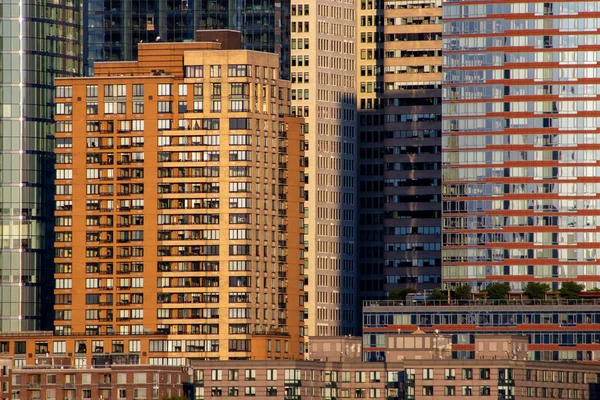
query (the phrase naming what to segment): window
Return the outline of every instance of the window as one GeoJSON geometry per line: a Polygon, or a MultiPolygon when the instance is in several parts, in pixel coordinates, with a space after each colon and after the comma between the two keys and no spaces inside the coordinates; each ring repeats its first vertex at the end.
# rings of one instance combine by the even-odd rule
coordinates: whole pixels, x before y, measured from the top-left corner
{"type": "Polygon", "coordinates": [[[432,380],[433,378],[433,369],[431,368],[426,368],[422,370],[422,376],[423,380],[432,380]]]}
{"type": "Polygon", "coordinates": [[[56,97],[59,98],[65,98],[72,97],[72,86],[57,86],[56,89],[56,97]]]}
{"type": "Polygon", "coordinates": [[[256,370],[252,369],[246,369],[245,372],[245,380],[249,381],[253,381],[256,380],[256,370]]]}
{"type": "Polygon", "coordinates": [[[423,386],[422,391],[423,396],[433,396],[434,394],[433,386],[423,386]]]}
{"type": "Polygon", "coordinates": [[[490,369],[488,368],[482,368],[484,369],[480,369],[480,379],[483,380],[489,380],[490,378],[490,369]]]}
{"type": "Polygon", "coordinates": [[[72,103],[68,102],[70,103],[57,103],[56,106],[56,114],[59,115],[71,115],[72,113],[72,103]]]}
{"type": "Polygon", "coordinates": [[[470,368],[467,368],[463,369],[463,379],[465,380],[469,380],[473,379],[473,370],[470,368]]]}
{"type": "Polygon", "coordinates": [[[159,119],[158,122],[158,130],[168,130],[172,128],[172,120],[168,119],[159,119]]]}
{"type": "Polygon", "coordinates": [[[171,96],[173,93],[173,85],[171,84],[158,84],[158,95],[161,96],[171,96]]]}
{"type": "Polygon", "coordinates": [[[256,394],[256,388],[254,387],[246,387],[245,390],[245,396],[255,396],[256,394]]]}
{"type": "Polygon", "coordinates": [[[239,380],[239,370],[235,369],[231,369],[233,370],[229,370],[229,381],[235,381],[239,380]]]}
{"type": "Polygon", "coordinates": [[[98,114],[98,102],[96,101],[88,101],[86,104],[86,114],[89,115],[94,115],[98,114]]]}
{"type": "Polygon", "coordinates": [[[140,97],[144,96],[144,85],[142,84],[133,84],[132,87],[132,92],[134,97],[140,97]]]}
{"type": "Polygon", "coordinates": [[[242,130],[251,129],[250,120],[249,118],[230,118],[229,121],[229,128],[231,129],[238,130],[242,130]]]}
{"type": "Polygon", "coordinates": [[[366,373],[364,372],[355,372],[355,382],[358,383],[364,383],[366,380],[366,373]]]}
{"type": "MultiPolygon", "coordinates": [[[[147,377],[146,373],[134,373],[134,383],[139,384],[148,382],[147,381],[147,377]]],[[[114,347],[114,342],[113,345],[114,347]]]]}
{"type": "Polygon", "coordinates": [[[107,97],[125,97],[126,95],[126,85],[121,84],[119,85],[112,84],[108,84],[104,86],[104,96],[107,97]]]}
{"type": "Polygon", "coordinates": [[[158,104],[158,113],[172,113],[172,102],[170,101],[159,101],[158,104]]]}
{"type": "Polygon", "coordinates": [[[213,78],[220,78],[221,76],[221,65],[211,65],[210,68],[210,77],[213,78]]]}
{"type": "Polygon", "coordinates": [[[277,381],[277,370],[275,369],[267,369],[267,380],[277,381]]]}
{"type": "Polygon", "coordinates": [[[66,342],[64,341],[55,341],[53,344],[53,353],[56,354],[65,354],[66,352],[66,342]]]}
{"type": "Polygon", "coordinates": [[[216,381],[221,381],[222,379],[222,370],[218,369],[215,369],[211,370],[211,380],[216,381]]]}
{"type": "Polygon", "coordinates": [[[96,85],[87,85],[86,88],[86,97],[91,98],[97,98],[98,96],[98,86],[96,85]]]}
{"type": "Polygon", "coordinates": [[[135,400],[139,399],[141,400],[143,399],[144,400],[148,398],[147,395],[146,388],[134,388],[133,391],[133,397],[135,400]]]}
{"type": "Polygon", "coordinates": [[[341,377],[341,382],[347,383],[351,381],[351,372],[342,372],[340,373],[341,377]]]}
{"type": "Polygon", "coordinates": [[[381,375],[380,371],[371,371],[370,374],[369,378],[370,382],[380,382],[381,380],[381,375]]]}
{"type": "Polygon", "coordinates": [[[57,132],[72,132],[72,121],[56,121],[55,126],[56,133],[57,132]]]}
{"type": "Polygon", "coordinates": [[[447,380],[455,380],[456,378],[456,372],[454,368],[446,368],[445,370],[445,374],[444,379],[447,380]]]}
{"type": "Polygon", "coordinates": [[[446,386],[444,389],[444,395],[449,396],[455,396],[456,391],[455,390],[455,386],[446,386]]]}
{"type": "Polygon", "coordinates": [[[472,386],[463,386],[462,389],[462,396],[472,396],[473,394],[472,386]]]}
{"type": "Polygon", "coordinates": [[[251,69],[249,65],[229,65],[228,68],[228,77],[246,77],[251,75],[251,69]]]}
{"type": "Polygon", "coordinates": [[[178,95],[181,96],[187,96],[188,90],[187,91],[188,87],[187,84],[179,84],[178,87],[178,95]]]}
{"type": "Polygon", "coordinates": [[[186,66],[185,69],[185,77],[194,78],[202,78],[203,76],[203,66],[186,66]]]}

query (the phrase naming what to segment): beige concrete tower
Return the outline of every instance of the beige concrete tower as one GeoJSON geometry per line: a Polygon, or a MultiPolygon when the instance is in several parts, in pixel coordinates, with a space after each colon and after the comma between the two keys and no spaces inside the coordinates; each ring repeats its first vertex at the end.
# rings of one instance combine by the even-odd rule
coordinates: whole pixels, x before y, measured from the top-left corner
{"type": "Polygon", "coordinates": [[[356,111],[356,4],[354,0],[345,1],[325,0],[294,0],[291,7],[292,31],[291,49],[292,113],[305,119],[307,147],[306,153],[310,161],[306,169],[307,195],[305,221],[306,243],[306,266],[305,271],[307,300],[305,304],[307,335],[339,335],[354,334],[359,322],[356,317],[357,303],[356,289],[357,285],[356,206],[356,174],[357,134],[356,111]]]}
{"type": "Polygon", "coordinates": [[[95,77],[57,80],[58,87],[71,95],[57,99],[59,106],[70,111],[57,117],[56,330],[57,334],[85,333],[89,335],[137,335],[157,332],[171,336],[160,351],[184,357],[221,358],[294,358],[303,357],[304,283],[303,267],[304,147],[301,120],[290,117],[290,83],[279,79],[279,58],[273,54],[226,48],[239,43],[239,33],[225,32],[218,42],[139,45],[139,62],[116,62],[95,64],[95,77]]]}

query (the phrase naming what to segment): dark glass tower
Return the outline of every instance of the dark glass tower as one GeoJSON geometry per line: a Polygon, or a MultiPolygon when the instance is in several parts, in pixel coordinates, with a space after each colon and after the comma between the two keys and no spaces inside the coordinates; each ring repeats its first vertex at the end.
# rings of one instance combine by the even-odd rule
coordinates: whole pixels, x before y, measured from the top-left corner
{"type": "Polygon", "coordinates": [[[53,172],[53,153],[54,77],[70,76],[79,72],[80,62],[79,8],[76,2],[65,0],[44,1],[42,6],[33,6],[25,2],[11,0],[0,3],[0,78],[2,83],[0,87],[0,230],[0,331],[25,331],[47,329],[52,315],[53,281],[53,172]]]}
{"type": "Polygon", "coordinates": [[[281,77],[289,80],[290,68],[290,0],[277,1],[272,0],[88,0],[84,3],[84,74],[92,75],[94,61],[119,60],[135,60],[137,56],[137,44],[141,42],[161,41],[178,42],[194,39],[196,30],[205,29],[229,29],[242,31],[242,44],[245,49],[262,51],[281,54],[281,77]]]}

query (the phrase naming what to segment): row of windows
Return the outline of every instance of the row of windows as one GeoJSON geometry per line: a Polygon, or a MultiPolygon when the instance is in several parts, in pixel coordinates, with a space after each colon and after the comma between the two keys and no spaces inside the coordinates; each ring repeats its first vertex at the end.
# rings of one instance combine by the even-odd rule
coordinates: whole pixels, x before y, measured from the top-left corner
{"type": "MultiPolygon", "coordinates": [[[[252,77],[252,66],[244,64],[232,64],[227,66],[227,77],[252,77]]],[[[254,78],[274,79],[278,79],[278,73],[276,68],[256,66],[255,65],[254,78]]],[[[204,65],[189,65],[185,67],[185,77],[190,78],[204,78],[204,65]]],[[[210,78],[220,78],[222,75],[222,65],[210,65],[208,69],[210,78]]]]}

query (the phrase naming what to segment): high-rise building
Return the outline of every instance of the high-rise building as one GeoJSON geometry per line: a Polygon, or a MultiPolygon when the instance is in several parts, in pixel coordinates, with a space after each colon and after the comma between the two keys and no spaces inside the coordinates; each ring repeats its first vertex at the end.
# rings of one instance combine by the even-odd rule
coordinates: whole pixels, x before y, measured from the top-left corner
{"type": "Polygon", "coordinates": [[[0,55],[1,102],[0,121],[0,155],[2,166],[0,177],[1,205],[0,210],[0,225],[2,232],[0,243],[0,331],[17,331],[36,330],[51,326],[51,287],[53,258],[52,249],[53,137],[54,91],[52,86],[54,78],[78,73],[81,61],[79,50],[79,5],[71,1],[60,0],[36,7],[19,1],[3,1],[0,5],[0,25],[2,29],[0,55]],[[42,304],[50,304],[50,310],[44,310],[42,304]]]}
{"type": "Polygon", "coordinates": [[[360,235],[359,239],[360,291],[361,298],[372,298],[405,288],[424,289],[439,286],[441,260],[440,227],[441,205],[441,33],[441,0],[361,0],[359,14],[360,52],[358,74],[358,103],[360,128],[359,183],[359,213],[360,235]]]}
{"type": "Polygon", "coordinates": [[[159,40],[171,42],[194,41],[196,30],[219,30],[228,29],[242,31],[242,48],[280,54],[280,72],[282,78],[289,79],[290,57],[290,0],[279,1],[269,0],[261,2],[243,3],[238,1],[226,2],[218,2],[211,0],[84,0],[84,74],[93,76],[93,63],[97,61],[137,60],[138,44],[159,40]]]}
{"type": "Polygon", "coordinates": [[[590,289],[600,286],[598,259],[599,203],[595,195],[600,190],[599,139],[600,113],[595,99],[600,93],[597,64],[598,56],[597,14],[600,5],[599,1],[560,3],[536,1],[498,2],[486,5],[460,1],[444,3],[444,27],[443,152],[443,240],[444,244],[443,279],[450,285],[468,283],[478,290],[495,281],[508,282],[513,290],[520,291],[526,282],[537,281],[549,282],[554,290],[566,281],[578,281],[590,289]]]}
{"type": "Polygon", "coordinates": [[[279,60],[276,54],[234,49],[240,33],[226,31],[214,42],[170,43],[139,44],[139,62],[110,62],[96,64],[94,77],[57,80],[58,103],[64,112],[57,115],[56,184],[56,333],[119,334],[165,333],[186,344],[164,350],[181,354],[200,345],[206,358],[268,358],[267,352],[279,353],[281,357],[297,358],[303,356],[304,248],[303,226],[304,202],[304,170],[303,129],[300,119],[290,117],[290,81],[279,80],[279,60]],[[272,349],[257,339],[266,339],[274,344],[272,349]]]}
{"type": "Polygon", "coordinates": [[[357,182],[356,178],[357,158],[356,79],[356,4],[354,0],[343,2],[325,0],[315,1],[293,1],[291,8],[292,113],[305,119],[308,164],[306,170],[307,205],[306,210],[306,300],[307,335],[345,335],[357,333],[360,321],[357,317],[358,301],[356,288],[358,284],[357,248],[357,182]]]}

